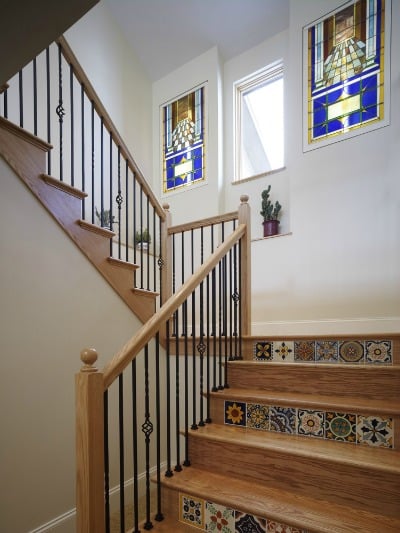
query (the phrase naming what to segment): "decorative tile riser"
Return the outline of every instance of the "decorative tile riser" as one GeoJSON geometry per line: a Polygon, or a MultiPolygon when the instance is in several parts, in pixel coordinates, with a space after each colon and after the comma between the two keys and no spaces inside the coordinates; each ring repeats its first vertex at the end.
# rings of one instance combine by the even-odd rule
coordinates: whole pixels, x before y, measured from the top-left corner
{"type": "Polygon", "coordinates": [[[261,431],[271,431],[311,438],[327,439],[340,442],[377,447],[392,448],[396,447],[394,435],[400,422],[398,419],[385,416],[367,415],[299,408],[264,405],[252,402],[243,402],[235,400],[230,401],[213,398],[211,410],[211,417],[214,423],[233,425],[242,428],[248,428],[261,431]]]}
{"type": "Polygon", "coordinates": [[[323,365],[291,364],[264,364],[248,361],[250,362],[233,362],[228,364],[228,381],[231,388],[254,389],[269,391],[286,392],[304,394],[334,395],[352,398],[365,398],[398,402],[400,386],[400,366],[375,367],[366,365],[360,366],[332,365],[328,367],[323,365]]]}
{"type": "Polygon", "coordinates": [[[392,364],[393,360],[393,341],[386,339],[380,339],[370,340],[362,339],[344,340],[321,339],[317,340],[253,340],[253,344],[252,349],[253,359],[262,362],[296,362],[300,363],[311,362],[324,364],[329,363],[356,364],[378,365],[381,364],[392,364]]]}
{"type": "Polygon", "coordinates": [[[294,454],[289,454],[282,451],[261,449],[243,444],[239,445],[205,439],[197,439],[191,436],[189,441],[191,462],[194,467],[248,481],[252,481],[280,489],[294,491],[299,495],[351,505],[357,508],[400,518],[400,507],[397,502],[400,489],[400,476],[392,472],[371,470],[366,465],[362,468],[349,464],[343,464],[337,461],[326,461],[294,454]]]}

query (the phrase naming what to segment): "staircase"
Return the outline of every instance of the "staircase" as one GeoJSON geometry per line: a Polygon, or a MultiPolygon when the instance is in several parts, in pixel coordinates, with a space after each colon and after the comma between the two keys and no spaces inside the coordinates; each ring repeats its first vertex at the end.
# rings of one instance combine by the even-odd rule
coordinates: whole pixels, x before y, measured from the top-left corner
{"type": "Polygon", "coordinates": [[[165,492],[164,508],[173,513],[172,522],[156,526],[157,531],[185,531],[266,532],[396,532],[400,530],[400,455],[398,449],[400,403],[399,398],[400,372],[400,336],[385,336],[285,339],[246,339],[248,360],[228,362],[229,388],[212,393],[211,410],[212,423],[190,432],[189,443],[191,466],[163,481],[165,492]]]}

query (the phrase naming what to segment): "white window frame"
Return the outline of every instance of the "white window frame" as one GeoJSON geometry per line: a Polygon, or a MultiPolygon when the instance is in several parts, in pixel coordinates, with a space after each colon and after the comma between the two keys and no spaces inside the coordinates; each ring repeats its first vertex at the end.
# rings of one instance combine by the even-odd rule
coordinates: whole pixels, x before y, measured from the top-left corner
{"type": "Polygon", "coordinates": [[[241,162],[242,132],[242,104],[244,95],[251,90],[264,85],[276,79],[283,78],[284,71],[283,60],[279,60],[235,82],[233,87],[234,93],[234,181],[236,182],[245,180],[251,178],[265,175],[270,172],[274,172],[279,169],[267,170],[256,176],[240,176],[241,162]]]}

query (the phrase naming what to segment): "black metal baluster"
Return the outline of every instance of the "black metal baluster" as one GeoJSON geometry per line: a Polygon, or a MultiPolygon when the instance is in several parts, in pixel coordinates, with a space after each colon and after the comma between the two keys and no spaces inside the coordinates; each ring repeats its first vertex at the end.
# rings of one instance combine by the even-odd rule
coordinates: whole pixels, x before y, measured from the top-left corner
{"type": "MultiPolygon", "coordinates": [[[[140,185],[140,225],[139,229],[141,236],[143,233],[143,187],[144,186],[140,185]]],[[[140,252],[140,278],[141,282],[140,287],[142,290],[144,287],[144,280],[143,249],[143,243],[141,243],[140,252]]]]}
{"type": "Polygon", "coordinates": [[[6,88],[3,93],[3,102],[4,108],[3,110],[4,118],[8,119],[8,89],[6,88]]]}
{"type": "Polygon", "coordinates": [[[206,423],[211,423],[210,408],[210,396],[211,384],[211,380],[210,353],[210,292],[210,276],[208,273],[206,280],[206,310],[207,308],[206,317],[207,330],[206,333],[206,366],[207,370],[206,377],[207,401],[207,408],[206,423]]]}
{"type": "Polygon", "coordinates": [[[109,474],[109,442],[108,419],[108,389],[104,393],[104,466],[105,470],[104,475],[105,506],[105,527],[106,533],[110,533],[110,497],[109,474]]]}
{"type": "MultiPolygon", "coordinates": [[[[147,256],[147,289],[149,292],[150,288],[150,243],[148,243],[147,248],[146,256],[147,256]]],[[[150,229],[150,202],[149,197],[150,196],[146,195],[147,200],[146,213],[146,217],[147,221],[146,228],[149,233],[150,229]]],[[[153,236],[153,240],[154,238],[154,234],[153,236]]]]}
{"type": "MultiPolygon", "coordinates": [[[[157,268],[156,249],[156,212],[154,207],[152,207],[153,211],[153,291],[157,292],[157,268]]],[[[161,274],[161,268],[160,270],[160,276],[161,274]]]]}
{"type": "Polygon", "coordinates": [[[125,259],[128,263],[129,259],[129,222],[128,224],[129,218],[129,168],[128,161],[126,158],[125,163],[125,194],[126,198],[125,217],[125,241],[126,245],[125,246],[126,250],[125,259]]]}
{"type": "Polygon", "coordinates": [[[222,300],[222,260],[220,260],[218,264],[218,334],[218,384],[218,389],[221,390],[224,388],[222,382],[223,382],[222,375],[223,368],[222,367],[222,338],[223,334],[222,329],[222,311],[223,307],[222,300]]]}
{"type": "Polygon", "coordinates": [[[101,116],[100,125],[100,223],[101,227],[105,227],[104,208],[104,120],[101,116]]]}
{"type": "MultiPolygon", "coordinates": [[[[199,328],[199,341],[197,348],[200,358],[199,369],[200,373],[199,392],[200,415],[199,426],[201,427],[205,425],[204,418],[204,355],[206,347],[204,341],[204,281],[201,281],[199,289],[200,299],[199,328]]],[[[204,244],[203,225],[200,230],[200,263],[203,264],[204,256],[204,244]]]]}
{"type": "MultiPolygon", "coordinates": [[[[120,164],[121,152],[120,146],[118,144],[118,156],[117,154],[118,160],[118,193],[116,197],[116,201],[118,208],[118,258],[121,259],[121,212],[123,200],[121,186],[121,168],[120,164]]],[[[111,209],[110,212],[111,214],[111,209]]]]}
{"type": "MultiPolygon", "coordinates": [[[[181,234],[181,285],[183,285],[185,280],[184,274],[185,270],[185,264],[184,266],[185,258],[185,246],[184,231],[182,231],[181,234]]],[[[182,325],[182,335],[187,335],[187,323],[183,324],[182,325]]],[[[187,300],[185,300],[184,304],[183,304],[186,309],[187,304],[187,300]]],[[[182,318],[184,318],[184,314],[183,313],[182,318]]]]}
{"type": "Polygon", "coordinates": [[[74,117],[75,113],[74,108],[74,89],[73,85],[74,77],[73,67],[70,63],[70,126],[71,130],[70,135],[70,145],[71,143],[70,149],[71,163],[70,161],[71,169],[71,185],[74,186],[75,182],[75,174],[74,170],[75,164],[74,160],[75,154],[74,129],[74,117]]]}
{"type": "Polygon", "coordinates": [[[156,440],[157,474],[156,472],[157,480],[157,511],[155,517],[155,521],[162,521],[164,518],[162,511],[161,492],[161,415],[160,386],[160,343],[159,332],[157,332],[155,337],[156,377],[155,381],[156,393],[155,403],[156,405],[156,440]]]}
{"type": "MultiPolygon", "coordinates": [[[[85,98],[84,84],[82,82],[81,87],[81,141],[82,145],[81,160],[81,188],[85,193],[85,108],[84,104],[85,98]]],[[[85,219],[85,215],[86,199],[84,199],[82,203],[82,218],[85,219]]]]}
{"type": "Polygon", "coordinates": [[[63,105],[63,88],[62,65],[62,60],[61,45],[58,45],[58,94],[59,96],[58,101],[58,105],[56,109],[56,113],[59,119],[59,177],[60,181],[63,181],[63,118],[65,115],[65,111],[63,105]]]}
{"type": "MultiPolygon", "coordinates": [[[[113,138],[111,130],[109,133],[109,175],[110,185],[109,196],[110,216],[109,229],[113,232],[114,217],[113,210],[113,138]]],[[[110,256],[113,257],[113,240],[114,239],[110,238],[110,256]]]]}
{"type": "Polygon", "coordinates": [[[193,367],[192,370],[192,411],[193,413],[191,430],[198,430],[197,419],[197,375],[196,340],[196,306],[195,291],[193,291],[191,296],[192,302],[192,363],[193,367]]]}
{"type": "Polygon", "coordinates": [[[237,275],[238,277],[237,260],[238,262],[237,253],[237,242],[234,246],[234,292],[232,297],[234,304],[234,330],[233,334],[234,338],[234,360],[238,360],[238,307],[239,297],[238,286],[238,282],[237,275]]]}
{"type": "Polygon", "coordinates": [[[33,105],[34,131],[34,135],[37,136],[38,117],[37,110],[38,112],[37,95],[37,63],[36,56],[33,60],[33,105]]]}
{"type": "Polygon", "coordinates": [[[184,409],[185,441],[185,458],[183,464],[185,466],[190,466],[189,453],[189,442],[188,438],[189,422],[189,386],[188,347],[187,326],[187,301],[186,299],[182,306],[182,320],[184,340],[184,409]]]}
{"type": "MultiPolygon", "coordinates": [[[[132,212],[133,220],[133,254],[134,256],[133,261],[136,265],[137,252],[136,239],[136,233],[137,229],[136,220],[137,207],[136,200],[136,180],[134,172],[133,173],[133,214],[132,212]]],[[[136,279],[136,275],[135,278],[135,287],[137,287],[136,279]]]]}
{"type": "MultiPolygon", "coordinates": [[[[239,344],[238,348],[239,352],[238,359],[241,360],[243,359],[242,354],[242,307],[243,306],[239,305],[239,339],[238,337],[239,344]]],[[[241,262],[242,252],[241,254],[242,246],[242,239],[240,239],[239,242],[239,281],[239,302],[241,298],[241,290],[242,284],[241,286],[242,274],[242,266],[241,262]]]]}
{"type": "Polygon", "coordinates": [[[232,247],[229,251],[229,296],[230,294],[229,303],[229,360],[232,361],[233,359],[233,301],[233,267],[232,263],[233,259],[232,247]]]}
{"type": "Polygon", "coordinates": [[[94,102],[92,99],[91,104],[91,185],[92,189],[91,190],[92,196],[91,217],[91,221],[93,225],[95,221],[95,146],[94,123],[94,102]]]}
{"type": "Polygon", "coordinates": [[[223,317],[223,327],[225,336],[224,339],[224,365],[223,369],[224,375],[224,388],[229,388],[228,379],[228,324],[228,318],[227,314],[228,308],[227,309],[228,301],[227,303],[228,293],[228,287],[227,260],[227,256],[225,255],[222,260],[223,262],[223,306],[224,310],[223,317]]]}
{"type": "Polygon", "coordinates": [[[134,359],[131,364],[132,382],[132,411],[133,451],[132,449],[133,457],[133,504],[134,526],[134,533],[140,533],[139,524],[139,499],[138,488],[139,484],[138,479],[139,475],[138,468],[138,432],[137,409],[137,378],[136,359],[134,359]]]}
{"type": "Polygon", "coordinates": [[[217,304],[216,299],[216,270],[214,267],[212,271],[211,286],[211,291],[212,321],[212,325],[213,347],[213,384],[212,391],[215,392],[218,390],[217,385],[217,337],[216,332],[217,332],[216,309],[217,304]]]}
{"type": "Polygon", "coordinates": [[[19,124],[22,129],[24,125],[24,120],[23,99],[23,73],[22,68],[19,72],[19,124]]]}
{"type": "Polygon", "coordinates": [[[150,479],[150,438],[153,431],[153,425],[150,419],[150,404],[149,381],[149,353],[148,344],[144,348],[144,371],[145,413],[145,420],[142,426],[142,430],[145,436],[145,470],[146,492],[146,521],[144,525],[144,530],[150,530],[153,526],[151,520],[150,479]]]}
{"type": "Polygon", "coordinates": [[[120,532],[125,533],[125,512],[124,477],[125,465],[124,450],[124,399],[123,374],[120,374],[118,379],[119,381],[119,455],[120,459],[119,470],[120,482],[119,486],[120,496],[120,532]]]}
{"type": "Polygon", "coordinates": [[[176,381],[175,400],[176,422],[175,432],[176,440],[176,458],[177,462],[174,470],[178,472],[182,470],[180,458],[180,397],[180,387],[179,364],[179,356],[180,352],[179,347],[179,309],[175,313],[175,334],[176,332],[175,341],[175,356],[176,360],[175,369],[175,377],[176,381]]]}
{"type": "MultiPolygon", "coordinates": [[[[50,71],[50,50],[48,46],[46,49],[46,77],[47,99],[47,141],[50,145],[51,141],[51,94],[50,71]]],[[[48,150],[47,157],[47,171],[48,175],[51,175],[51,150],[48,150]]]]}
{"type": "MultiPolygon", "coordinates": [[[[175,294],[176,288],[176,259],[175,238],[175,234],[176,236],[175,232],[172,236],[172,293],[175,294]]],[[[172,336],[177,336],[176,327],[176,314],[174,314],[173,327],[172,336]]]]}
{"type": "Polygon", "coordinates": [[[172,477],[173,473],[171,467],[171,379],[170,356],[170,348],[171,344],[170,333],[170,321],[168,320],[166,324],[166,418],[166,437],[167,459],[166,471],[165,476],[168,477],[172,477]]]}

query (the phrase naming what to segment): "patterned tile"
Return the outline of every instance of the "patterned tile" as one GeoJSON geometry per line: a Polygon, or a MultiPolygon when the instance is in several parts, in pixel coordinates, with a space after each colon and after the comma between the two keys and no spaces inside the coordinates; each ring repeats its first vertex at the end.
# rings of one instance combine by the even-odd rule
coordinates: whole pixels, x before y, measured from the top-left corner
{"type": "Polygon", "coordinates": [[[269,407],[265,405],[247,403],[247,427],[255,429],[269,430],[269,407]]]}
{"type": "Polygon", "coordinates": [[[338,361],[338,341],[316,341],[316,361],[323,362],[328,362],[330,363],[338,361]]]}
{"type": "Polygon", "coordinates": [[[300,362],[315,361],[315,341],[294,341],[294,360],[300,362]]]}
{"type": "Polygon", "coordinates": [[[225,424],[244,426],[246,425],[246,402],[240,402],[224,401],[225,409],[225,424]]]}
{"type": "Polygon", "coordinates": [[[304,435],[324,438],[324,433],[325,413],[319,411],[298,409],[297,418],[297,431],[299,435],[304,435]]]}
{"type": "Polygon", "coordinates": [[[290,526],[283,524],[278,523],[273,521],[267,520],[267,532],[276,533],[306,533],[305,530],[299,529],[295,527],[290,526]]]}
{"type": "Polygon", "coordinates": [[[184,523],[188,524],[199,529],[204,529],[204,500],[192,497],[192,496],[183,493],[179,493],[179,520],[184,523]]]}
{"type": "Polygon", "coordinates": [[[273,360],[277,361],[294,362],[294,341],[273,341],[273,360]]]}
{"type": "Polygon", "coordinates": [[[350,414],[327,412],[325,419],[325,436],[327,439],[339,441],[356,443],[356,415],[350,414]]]}
{"type": "Polygon", "coordinates": [[[254,352],[253,356],[254,360],[263,361],[271,361],[273,356],[272,353],[272,344],[271,342],[263,341],[259,341],[254,343],[254,352]]]}
{"type": "Polygon", "coordinates": [[[339,356],[340,362],[351,363],[364,363],[364,344],[358,341],[345,341],[339,343],[339,356]]]}
{"type": "Polygon", "coordinates": [[[233,509],[207,501],[205,508],[205,531],[228,533],[235,533],[235,512],[233,509]]]}
{"type": "Polygon", "coordinates": [[[382,447],[393,448],[393,420],[390,418],[384,418],[377,416],[367,416],[359,415],[357,418],[357,443],[361,444],[365,444],[377,447],[382,447]]]}
{"type": "Polygon", "coordinates": [[[392,363],[392,341],[366,341],[366,358],[367,362],[372,363],[392,363]]]}
{"type": "Polygon", "coordinates": [[[273,406],[275,407],[270,407],[269,413],[270,423],[270,430],[273,431],[288,433],[292,434],[296,432],[296,408],[281,407],[277,407],[273,406]]]}
{"type": "Polygon", "coordinates": [[[235,533],[266,533],[266,519],[256,517],[236,510],[235,515],[235,533]]]}

